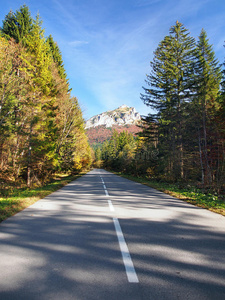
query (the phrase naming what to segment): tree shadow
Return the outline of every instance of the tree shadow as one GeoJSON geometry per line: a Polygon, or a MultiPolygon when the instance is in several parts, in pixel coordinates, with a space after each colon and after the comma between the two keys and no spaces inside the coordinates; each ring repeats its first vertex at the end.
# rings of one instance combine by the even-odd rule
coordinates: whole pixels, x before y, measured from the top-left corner
{"type": "MultiPolygon", "coordinates": [[[[200,209],[150,188],[125,180],[105,172],[102,175],[116,210],[114,214],[109,211],[107,201],[99,175],[99,171],[92,171],[61,189],[0,224],[0,251],[1,255],[0,266],[2,271],[0,275],[0,299],[74,299],[79,300],[94,299],[170,299],[225,299],[225,259],[224,252],[225,246],[224,227],[217,231],[205,221],[205,216],[199,213],[200,209]],[[113,215],[118,217],[140,282],[139,284],[132,284],[128,283],[112,219],[113,215]],[[136,218],[135,211],[141,211],[136,218]]],[[[224,219],[220,218],[221,225],[225,225],[224,219]]]]}

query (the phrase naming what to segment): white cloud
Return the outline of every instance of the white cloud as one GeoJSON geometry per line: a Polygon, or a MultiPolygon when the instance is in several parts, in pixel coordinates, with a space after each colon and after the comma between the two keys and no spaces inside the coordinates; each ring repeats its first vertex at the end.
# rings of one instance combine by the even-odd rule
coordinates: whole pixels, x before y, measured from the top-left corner
{"type": "Polygon", "coordinates": [[[74,47],[74,48],[87,44],[89,43],[86,41],[75,40],[77,41],[72,41],[68,43],[68,45],[74,47]]]}
{"type": "Polygon", "coordinates": [[[147,6],[155,4],[161,2],[161,0],[136,0],[135,3],[135,5],[140,7],[143,6],[147,6]]]}
{"type": "MultiPolygon", "coordinates": [[[[43,0],[37,1],[29,1],[34,16],[38,9],[48,33],[51,34],[60,47],[71,87],[75,96],[79,96],[80,100],[87,109],[86,115],[96,114],[106,109],[112,109],[123,103],[136,108],[141,112],[147,114],[149,110],[142,102],[139,96],[145,83],[145,74],[150,72],[149,63],[158,44],[169,32],[169,28],[178,20],[188,29],[193,37],[198,38],[202,27],[206,30],[210,43],[214,45],[214,49],[222,63],[225,55],[223,44],[225,39],[224,34],[225,2],[221,0],[181,0],[177,1],[171,0],[91,0],[66,0],[49,0],[48,4],[43,0]]],[[[12,2],[14,8],[16,0],[7,0],[5,6],[9,12],[12,2]]]]}
{"type": "MultiPolygon", "coordinates": [[[[89,90],[85,99],[84,92],[81,100],[87,108],[93,109],[93,101],[95,101],[95,107],[107,109],[112,109],[118,106],[122,103],[138,108],[147,114],[149,110],[140,99],[140,95],[145,78],[145,74],[150,72],[149,62],[152,58],[153,52],[156,48],[158,44],[169,32],[169,28],[174,25],[177,19],[182,22],[191,32],[196,39],[201,30],[201,22],[206,22],[208,18],[202,19],[197,15],[202,13],[202,9],[212,0],[182,0],[177,2],[176,5],[172,5],[172,0],[165,1],[153,0],[126,1],[126,9],[118,11],[118,17],[112,14],[116,12],[112,10],[111,20],[107,20],[114,2],[109,0],[104,6],[104,11],[101,5],[101,0],[93,2],[87,1],[82,2],[81,6],[76,6],[76,2],[69,0],[66,6],[62,5],[62,1],[58,0],[54,0],[55,4],[61,12],[61,23],[66,34],[62,36],[62,42],[63,48],[70,71],[69,76],[70,80],[75,84],[74,90],[76,94],[76,83],[82,81],[84,86],[89,90]],[[91,6],[88,10],[88,4],[91,6]]],[[[118,1],[119,5],[125,4],[123,3],[118,1]]]]}

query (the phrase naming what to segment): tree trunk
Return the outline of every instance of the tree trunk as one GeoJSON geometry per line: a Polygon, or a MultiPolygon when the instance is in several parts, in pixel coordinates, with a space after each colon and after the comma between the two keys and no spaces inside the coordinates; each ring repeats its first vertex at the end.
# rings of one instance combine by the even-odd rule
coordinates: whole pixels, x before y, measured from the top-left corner
{"type": "Polygon", "coordinates": [[[30,129],[29,140],[28,151],[27,166],[27,187],[30,188],[31,186],[31,149],[32,149],[31,145],[32,129],[32,124],[30,124],[30,129]]]}
{"type": "Polygon", "coordinates": [[[205,182],[204,174],[204,170],[202,156],[201,142],[200,131],[198,128],[199,138],[199,155],[200,159],[201,171],[202,182],[203,186],[205,182]]]}
{"type": "Polygon", "coordinates": [[[212,178],[211,169],[209,165],[208,152],[207,138],[206,121],[206,101],[204,100],[202,116],[203,126],[204,145],[204,154],[206,162],[207,172],[207,176],[210,186],[212,183],[212,178]]]}

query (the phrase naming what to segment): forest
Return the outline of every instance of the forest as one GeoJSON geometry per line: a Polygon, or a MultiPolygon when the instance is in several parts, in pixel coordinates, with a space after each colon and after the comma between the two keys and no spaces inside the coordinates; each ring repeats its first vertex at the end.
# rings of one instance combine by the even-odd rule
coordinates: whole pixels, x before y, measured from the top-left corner
{"type": "MultiPolygon", "coordinates": [[[[155,50],[140,98],[153,113],[143,116],[140,131],[135,137],[126,131],[113,131],[112,137],[95,150],[95,166],[102,167],[136,176],[143,176],[152,180],[174,183],[192,184],[201,188],[219,193],[225,193],[225,183],[225,67],[217,59],[204,29],[200,33],[198,39],[193,38],[183,24],[177,21],[169,30],[169,34],[160,42],[155,50]]],[[[92,165],[93,156],[84,127],[84,121],[77,97],[72,96],[60,49],[51,35],[46,37],[39,14],[33,19],[27,6],[23,5],[15,12],[10,11],[6,16],[0,30],[0,172],[0,188],[13,183],[29,187],[33,185],[42,185],[47,182],[58,172],[76,173],[92,165]]]]}
{"type": "Polygon", "coordinates": [[[225,192],[225,76],[224,64],[219,62],[209,41],[206,32],[203,28],[197,40],[191,36],[187,28],[181,23],[177,21],[175,25],[170,28],[169,33],[159,44],[153,55],[153,59],[150,63],[150,71],[145,80],[146,84],[141,94],[141,100],[155,112],[142,117],[142,130],[135,138],[126,132],[120,133],[114,132],[110,140],[105,142],[102,147],[95,150],[97,163],[109,169],[137,176],[144,176],[151,180],[171,183],[177,183],[185,185],[191,184],[207,191],[212,191],[220,194],[225,192]]]}
{"type": "Polygon", "coordinates": [[[23,186],[42,185],[50,180],[55,173],[59,172],[76,173],[92,164],[92,154],[84,128],[84,122],[78,99],[72,95],[62,57],[59,47],[51,35],[46,38],[40,17],[32,18],[28,7],[24,5],[15,12],[10,11],[6,16],[0,31],[0,161],[0,188],[12,185],[23,186]]]}

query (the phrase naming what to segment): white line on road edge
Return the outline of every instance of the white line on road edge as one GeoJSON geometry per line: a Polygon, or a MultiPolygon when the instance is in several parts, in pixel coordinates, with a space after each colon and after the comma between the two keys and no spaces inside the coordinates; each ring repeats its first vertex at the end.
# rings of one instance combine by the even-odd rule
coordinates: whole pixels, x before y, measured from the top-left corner
{"type": "Polygon", "coordinates": [[[125,267],[128,280],[131,283],[138,283],[139,281],[133,264],[128,248],[126,243],[121,229],[120,224],[117,218],[113,218],[113,220],[115,228],[117,235],[120,248],[122,255],[123,260],[125,267]]]}
{"type": "Polygon", "coordinates": [[[105,189],[105,192],[106,196],[109,196],[107,189],[105,189]]]}

